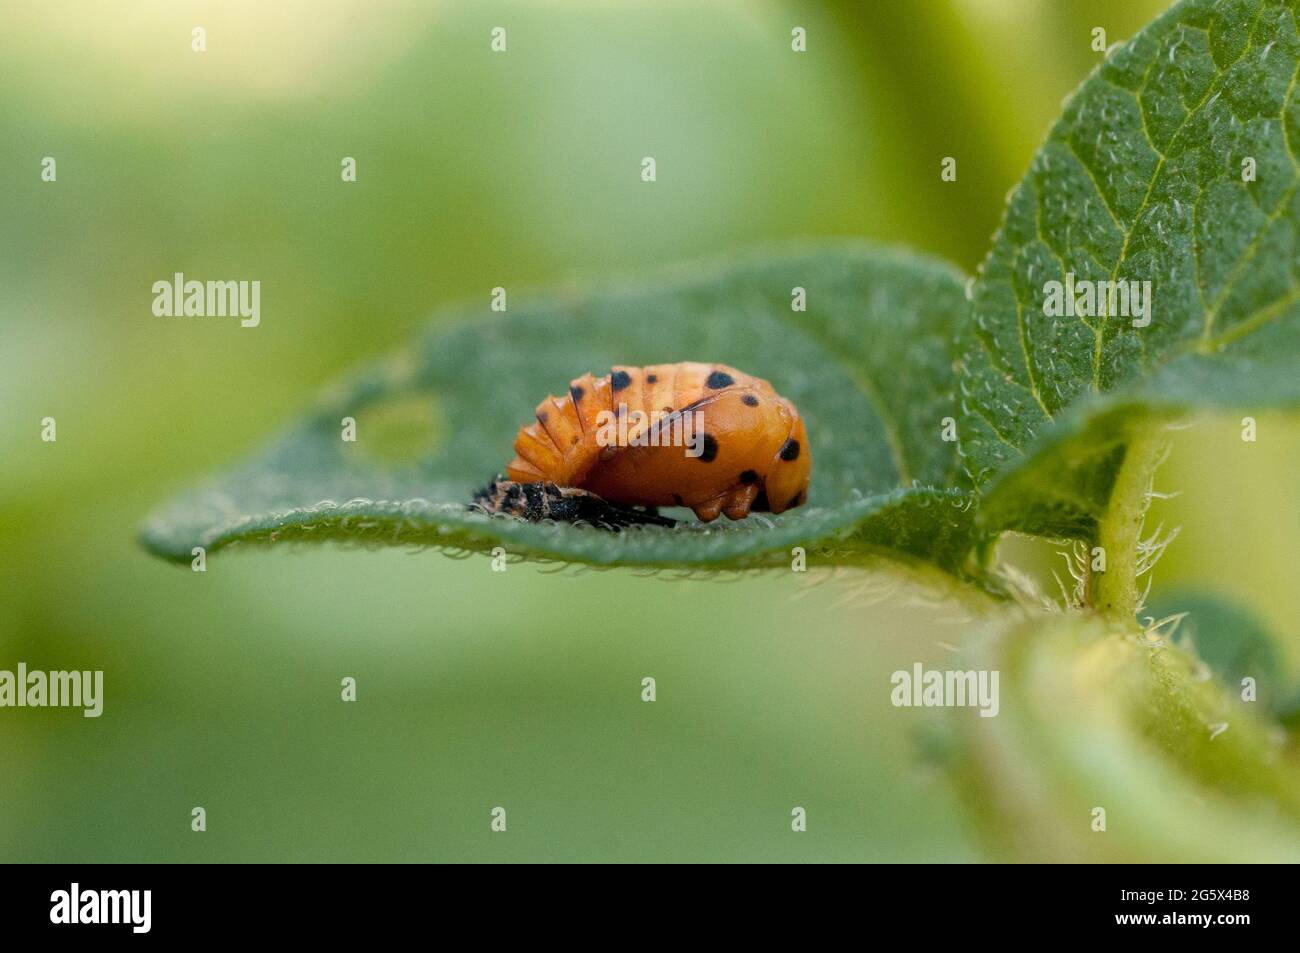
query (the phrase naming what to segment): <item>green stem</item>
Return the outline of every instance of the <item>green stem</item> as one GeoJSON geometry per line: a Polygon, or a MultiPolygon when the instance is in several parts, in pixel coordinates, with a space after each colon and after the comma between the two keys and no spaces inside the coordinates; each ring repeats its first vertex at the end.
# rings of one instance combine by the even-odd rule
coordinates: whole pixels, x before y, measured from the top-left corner
{"type": "Polygon", "coordinates": [[[1137,613],[1139,601],[1137,574],[1140,541],[1155,471],[1166,455],[1169,443],[1167,429],[1158,422],[1150,421],[1135,427],[1116,477],[1106,514],[1099,523],[1096,544],[1104,550],[1107,569],[1092,576],[1092,602],[1098,611],[1116,618],[1132,620],[1137,613]]]}

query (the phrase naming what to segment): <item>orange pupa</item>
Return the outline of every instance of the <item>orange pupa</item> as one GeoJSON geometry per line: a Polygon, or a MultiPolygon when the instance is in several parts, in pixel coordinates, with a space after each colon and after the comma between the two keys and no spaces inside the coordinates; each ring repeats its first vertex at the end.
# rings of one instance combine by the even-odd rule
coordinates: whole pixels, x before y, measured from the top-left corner
{"type": "Polygon", "coordinates": [[[723,514],[736,521],[753,511],[778,513],[806,502],[812,463],[804,422],[796,408],[766,381],[721,364],[686,362],[643,367],[617,366],[601,378],[588,373],[570,383],[567,395],[546,397],[535,409],[535,421],[520,428],[514,444],[515,456],[506,469],[509,480],[521,485],[540,484],[581,491],[618,506],[642,508],[651,512],[664,506],[687,506],[705,523],[723,514]]]}

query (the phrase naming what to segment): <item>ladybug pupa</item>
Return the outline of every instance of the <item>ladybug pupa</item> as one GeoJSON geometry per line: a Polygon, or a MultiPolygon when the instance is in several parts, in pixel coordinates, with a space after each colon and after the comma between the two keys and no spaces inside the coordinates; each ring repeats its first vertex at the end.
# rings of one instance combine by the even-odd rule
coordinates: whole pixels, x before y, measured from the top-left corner
{"type": "Polygon", "coordinates": [[[674,523],[657,515],[658,507],[689,507],[701,521],[710,522],[721,514],[738,521],[753,511],[779,513],[806,501],[812,463],[804,424],[795,406],[777,393],[768,382],[721,364],[687,362],[644,367],[616,366],[602,378],[589,373],[571,382],[567,395],[546,397],[535,409],[535,421],[520,427],[505,475],[492,483],[475,497],[478,507],[531,519],[582,520],[616,527],[636,523],[674,523]]]}

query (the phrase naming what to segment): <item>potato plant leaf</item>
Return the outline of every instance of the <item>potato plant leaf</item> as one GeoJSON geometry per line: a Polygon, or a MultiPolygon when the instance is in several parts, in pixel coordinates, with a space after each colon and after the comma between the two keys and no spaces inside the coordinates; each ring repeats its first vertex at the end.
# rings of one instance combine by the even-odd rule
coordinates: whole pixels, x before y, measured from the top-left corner
{"type": "Polygon", "coordinates": [[[982,525],[1054,536],[1087,537],[1105,512],[1110,488],[1134,429],[1190,408],[1288,406],[1300,403],[1300,284],[1297,280],[1297,228],[1300,223],[1300,111],[1295,89],[1300,50],[1294,0],[1191,0],[1181,3],[1109,57],[1073,96],[1010,199],[1004,220],[972,291],[973,320],[966,336],[960,384],[963,399],[962,450],[969,475],[986,493],[982,525]],[[1142,313],[1143,282],[1150,282],[1150,306],[1142,313]]]}
{"type": "Polygon", "coordinates": [[[952,384],[957,330],[966,312],[962,275],[942,263],[853,243],[754,257],[621,286],[534,300],[512,293],[506,314],[490,314],[487,305],[436,322],[412,347],[328,391],[316,408],[243,466],[168,506],[151,518],[142,535],[146,547],[168,559],[189,560],[194,546],[212,549],[234,543],[329,539],[480,550],[502,546],[511,554],[606,565],[701,567],[789,565],[792,547],[803,546],[810,559],[848,563],[881,553],[958,572],[974,541],[972,501],[953,442],[941,439],[943,418],[957,414],[952,384]],[[602,374],[613,364],[645,364],[682,360],[722,361],[768,379],[798,406],[807,423],[815,462],[808,504],[778,516],[613,532],[591,526],[526,522],[472,512],[466,506],[475,490],[504,468],[517,430],[538,402],[586,371],[602,374]],[[356,420],[356,442],[342,440],[342,420],[356,420]],[[806,293],[806,311],[791,307],[796,288],[806,293]]]}
{"type": "Polygon", "coordinates": [[[1222,682],[1227,689],[1239,696],[1245,687],[1244,679],[1252,679],[1254,700],[1262,711],[1278,713],[1289,703],[1286,673],[1281,650],[1276,637],[1250,609],[1223,596],[1189,588],[1179,588],[1154,601],[1145,614],[1152,620],[1172,620],[1167,626],[1174,630],[1173,643],[1201,660],[1222,682]]]}

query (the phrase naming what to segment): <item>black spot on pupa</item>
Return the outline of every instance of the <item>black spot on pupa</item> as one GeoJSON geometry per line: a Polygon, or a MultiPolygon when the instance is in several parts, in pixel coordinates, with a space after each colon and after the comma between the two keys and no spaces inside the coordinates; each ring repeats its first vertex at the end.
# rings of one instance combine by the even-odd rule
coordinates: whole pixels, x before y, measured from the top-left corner
{"type": "Polygon", "coordinates": [[[794,461],[799,457],[800,451],[800,445],[798,441],[791,438],[784,443],[779,452],[779,456],[781,460],[788,462],[794,461]]]}
{"type": "Polygon", "coordinates": [[[758,474],[753,469],[747,469],[739,474],[739,481],[745,485],[750,485],[756,482],[758,478],[758,474]]]}
{"type": "Polygon", "coordinates": [[[751,507],[751,511],[756,512],[770,512],[770,503],[767,496],[766,489],[760,490],[751,507]]]}
{"type": "Polygon", "coordinates": [[[716,457],[719,449],[717,440],[711,434],[704,434],[702,437],[702,453],[698,458],[701,462],[708,463],[713,461],[716,457]]]}
{"type": "Polygon", "coordinates": [[[612,392],[618,392],[628,387],[631,382],[631,376],[625,371],[619,371],[611,373],[610,384],[612,392]]]}
{"type": "Polygon", "coordinates": [[[675,505],[680,506],[684,506],[684,500],[680,494],[673,494],[673,498],[675,505]]]}
{"type": "Polygon", "coordinates": [[[715,371],[710,374],[706,380],[706,387],[714,390],[732,386],[735,382],[734,378],[728,373],[721,371],[715,371]]]}
{"type": "Polygon", "coordinates": [[[752,394],[745,394],[742,398],[742,402],[746,405],[752,407],[758,406],[760,402],[756,396],[752,394]]]}
{"type": "Polygon", "coordinates": [[[804,490],[800,490],[793,499],[790,505],[792,507],[797,507],[802,505],[806,499],[806,494],[804,490]]]}
{"type": "Polygon", "coordinates": [[[570,394],[575,404],[579,403],[585,395],[585,390],[580,386],[570,386],[570,394]]]}
{"type": "Polygon", "coordinates": [[[658,378],[656,374],[649,374],[646,378],[647,382],[652,384],[657,382],[658,378]]]}

